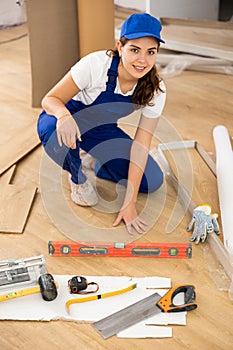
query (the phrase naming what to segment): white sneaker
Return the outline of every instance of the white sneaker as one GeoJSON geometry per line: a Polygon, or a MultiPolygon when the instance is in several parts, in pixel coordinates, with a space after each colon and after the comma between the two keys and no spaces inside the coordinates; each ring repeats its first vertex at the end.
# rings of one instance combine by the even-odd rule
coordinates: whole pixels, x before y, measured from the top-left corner
{"type": "Polygon", "coordinates": [[[71,181],[71,176],[69,176],[69,179],[71,187],[71,198],[73,202],[81,206],[93,206],[97,204],[98,202],[98,198],[97,194],[90,181],[87,179],[85,183],[81,184],[75,184],[75,183],[71,181]]]}
{"type": "Polygon", "coordinates": [[[87,153],[82,159],[82,166],[87,169],[94,170],[96,159],[94,157],[87,153]]]}

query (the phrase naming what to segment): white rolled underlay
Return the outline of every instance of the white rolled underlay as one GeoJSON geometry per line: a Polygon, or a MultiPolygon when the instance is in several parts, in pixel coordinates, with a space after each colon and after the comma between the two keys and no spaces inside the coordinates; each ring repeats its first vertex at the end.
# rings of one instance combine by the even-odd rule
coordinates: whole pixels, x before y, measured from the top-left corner
{"type": "Polygon", "coordinates": [[[214,128],[213,133],[214,140],[216,152],[216,170],[218,190],[219,199],[222,225],[224,245],[231,256],[233,256],[233,153],[231,143],[227,129],[225,126],[219,125],[214,128]]]}

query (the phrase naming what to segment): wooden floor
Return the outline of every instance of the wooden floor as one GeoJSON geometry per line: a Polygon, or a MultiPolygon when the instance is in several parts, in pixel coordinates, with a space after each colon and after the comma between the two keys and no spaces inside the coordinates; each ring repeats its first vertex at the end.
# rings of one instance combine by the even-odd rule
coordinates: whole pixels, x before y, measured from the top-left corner
{"type": "MultiPolygon", "coordinates": [[[[120,339],[115,336],[107,340],[102,339],[89,324],[80,324],[72,322],[58,321],[47,322],[1,321],[0,347],[2,350],[29,349],[40,350],[46,348],[60,350],[76,348],[81,350],[110,349],[119,350],[136,349],[155,349],[174,350],[193,349],[231,350],[233,342],[233,320],[232,303],[226,291],[220,291],[209,274],[208,265],[203,245],[193,245],[193,258],[189,259],[103,258],[98,257],[80,258],[65,258],[49,256],[47,246],[49,240],[67,239],[50,218],[43,204],[40,183],[40,163],[43,157],[42,147],[40,146],[18,163],[12,182],[14,184],[34,184],[38,189],[28,220],[22,234],[1,233],[0,259],[20,258],[41,254],[45,254],[47,270],[53,274],[64,274],[88,276],[131,276],[135,277],[158,276],[171,278],[173,285],[181,283],[196,285],[198,308],[187,316],[187,326],[173,326],[173,337],[169,339],[120,339]]],[[[214,156],[215,151],[212,133],[215,126],[221,124],[226,125],[231,136],[233,135],[233,100],[232,96],[233,86],[233,78],[226,75],[184,71],[181,75],[166,78],[167,100],[164,112],[164,123],[161,123],[155,144],[181,137],[185,140],[195,140],[214,156]],[[166,132],[168,124],[170,133],[166,132]]],[[[0,60],[1,64],[0,77],[0,99],[1,103],[0,124],[0,144],[6,147],[11,138],[23,133],[34,123],[36,129],[36,122],[39,110],[31,108],[31,86],[29,48],[26,24],[21,26],[0,31],[0,60]]],[[[185,229],[190,219],[189,213],[185,214],[170,233],[166,232],[168,223],[172,216],[172,210],[176,200],[176,194],[167,185],[165,193],[165,203],[157,220],[152,224],[148,233],[139,240],[143,241],[166,242],[188,242],[190,235],[185,229]]],[[[189,177],[193,176],[192,199],[199,204],[208,202],[219,212],[216,180],[193,150],[189,150],[189,159],[191,163],[189,177]]],[[[111,225],[116,213],[106,213],[86,208],[77,208],[67,199],[73,211],[87,223],[97,227],[105,227],[112,231],[111,225]]],[[[103,198],[108,200],[110,195],[114,195],[113,185],[99,181],[98,185],[103,198]]],[[[160,197],[155,196],[154,201],[148,210],[151,214],[160,205],[158,201],[160,197]]],[[[145,196],[139,196],[139,209],[145,206],[145,196]]],[[[127,236],[122,224],[119,229],[121,237],[127,236]]],[[[67,194],[67,184],[64,178],[64,190],[67,194]]],[[[186,163],[183,168],[187,171],[186,163]]]]}

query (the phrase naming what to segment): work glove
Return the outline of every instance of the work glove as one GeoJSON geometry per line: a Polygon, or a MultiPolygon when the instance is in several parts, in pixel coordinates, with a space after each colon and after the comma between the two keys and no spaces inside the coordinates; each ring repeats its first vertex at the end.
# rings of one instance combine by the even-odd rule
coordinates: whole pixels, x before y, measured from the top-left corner
{"type": "Polygon", "coordinates": [[[190,239],[190,241],[195,242],[195,244],[198,244],[201,240],[201,242],[205,242],[208,233],[212,233],[219,234],[219,226],[217,221],[218,215],[216,214],[211,214],[211,207],[208,205],[203,205],[196,207],[193,211],[193,213],[192,218],[186,229],[187,231],[191,231],[193,228],[193,233],[190,239]]]}

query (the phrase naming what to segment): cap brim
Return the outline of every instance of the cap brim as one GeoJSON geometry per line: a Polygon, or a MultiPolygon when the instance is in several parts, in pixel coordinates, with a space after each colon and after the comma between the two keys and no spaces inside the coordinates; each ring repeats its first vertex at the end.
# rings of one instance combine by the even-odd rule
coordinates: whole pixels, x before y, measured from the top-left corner
{"type": "Polygon", "coordinates": [[[159,41],[163,43],[165,43],[165,41],[159,37],[150,33],[142,32],[140,33],[135,33],[123,35],[128,39],[131,40],[131,39],[135,39],[148,36],[150,37],[154,37],[155,38],[159,41]]]}

